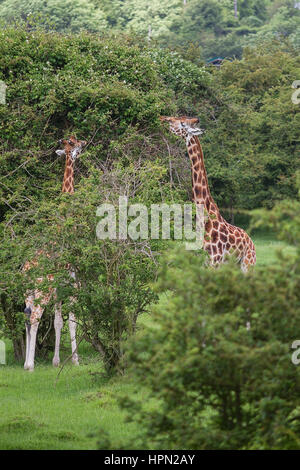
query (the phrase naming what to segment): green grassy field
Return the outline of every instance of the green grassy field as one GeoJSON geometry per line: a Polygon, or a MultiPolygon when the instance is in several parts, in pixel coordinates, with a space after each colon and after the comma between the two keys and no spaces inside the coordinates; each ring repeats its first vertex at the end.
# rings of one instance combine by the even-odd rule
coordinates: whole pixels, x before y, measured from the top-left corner
{"type": "Polygon", "coordinates": [[[256,249],[257,261],[257,266],[266,266],[272,263],[276,260],[276,252],[282,250],[284,254],[291,254],[295,251],[294,247],[288,245],[282,241],[279,241],[273,238],[271,234],[260,234],[258,235],[253,235],[252,238],[255,244],[256,249]]]}
{"type": "Polygon", "coordinates": [[[0,380],[0,407],[1,411],[0,424],[0,449],[95,449],[100,427],[111,434],[120,442],[129,434],[137,432],[134,425],[125,423],[123,414],[116,405],[115,395],[120,390],[130,393],[130,384],[124,379],[113,380],[109,381],[101,377],[101,363],[95,363],[76,367],[69,366],[65,368],[57,384],[54,383],[58,372],[49,365],[39,365],[33,373],[27,373],[22,370],[22,366],[2,366],[0,380]]]}
{"type": "MultiPolygon", "coordinates": [[[[133,393],[133,387],[129,380],[126,376],[109,380],[104,377],[101,364],[93,352],[84,346],[79,350],[83,363],[78,367],[66,366],[56,382],[58,370],[47,364],[38,364],[33,374],[24,371],[21,364],[14,364],[11,346],[7,341],[7,366],[0,366],[0,449],[95,449],[101,428],[113,437],[114,442],[126,442],[126,437],[138,435],[139,430],[134,423],[125,423],[123,412],[118,409],[116,395],[121,391],[129,394],[133,393]]],[[[287,253],[291,253],[293,248],[275,240],[269,235],[259,235],[253,236],[257,251],[257,265],[267,265],[274,262],[276,250],[282,249],[287,253]]],[[[148,319],[146,315],[141,318],[141,323],[147,323],[148,319]]],[[[66,350],[65,355],[70,353],[66,350]]]]}

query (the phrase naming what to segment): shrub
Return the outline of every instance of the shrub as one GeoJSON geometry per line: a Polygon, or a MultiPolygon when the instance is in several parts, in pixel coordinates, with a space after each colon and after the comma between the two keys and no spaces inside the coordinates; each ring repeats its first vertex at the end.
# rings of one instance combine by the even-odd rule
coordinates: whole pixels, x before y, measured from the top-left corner
{"type": "MultiPolygon", "coordinates": [[[[299,449],[300,369],[292,361],[292,343],[300,338],[299,312],[300,302],[300,252],[299,211],[291,211],[292,201],[288,207],[289,221],[285,220],[280,235],[288,240],[291,231],[298,250],[295,255],[285,257],[279,253],[276,263],[266,268],[257,267],[245,275],[231,262],[216,269],[204,267],[202,257],[180,251],[168,255],[163,263],[157,286],[160,302],[153,308],[151,322],[131,341],[126,355],[133,383],[137,383],[137,389],[144,389],[143,399],[137,400],[124,396],[120,399],[121,407],[127,410],[128,419],[138,421],[144,432],[133,442],[122,443],[123,448],[192,449],[299,449]]],[[[276,206],[268,218],[273,227],[282,216],[276,206]]],[[[106,437],[105,445],[115,445],[106,437]]],[[[300,203],[295,201],[294,208],[300,203]]]]}

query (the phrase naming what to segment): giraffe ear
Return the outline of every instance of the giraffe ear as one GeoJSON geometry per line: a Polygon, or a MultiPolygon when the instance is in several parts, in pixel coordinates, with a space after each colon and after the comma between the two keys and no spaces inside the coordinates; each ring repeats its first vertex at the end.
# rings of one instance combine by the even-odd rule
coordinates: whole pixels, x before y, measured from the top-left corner
{"type": "Polygon", "coordinates": [[[56,150],[56,154],[60,156],[65,155],[65,150],[56,150]]]}

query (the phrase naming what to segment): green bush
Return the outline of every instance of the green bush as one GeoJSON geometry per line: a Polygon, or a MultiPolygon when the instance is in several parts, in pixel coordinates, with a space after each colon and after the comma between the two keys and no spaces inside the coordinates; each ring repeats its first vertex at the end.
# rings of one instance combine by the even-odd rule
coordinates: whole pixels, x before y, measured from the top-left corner
{"type": "Polygon", "coordinates": [[[151,326],[146,328],[134,341],[127,355],[132,380],[139,387],[147,387],[142,401],[136,401],[124,396],[121,402],[131,420],[138,421],[144,432],[133,442],[123,444],[125,448],[200,449],[299,449],[299,415],[300,369],[291,362],[292,353],[291,346],[294,340],[300,338],[300,331],[298,314],[300,305],[299,288],[300,279],[299,260],[278,260],[278,264],[266,270],[257,269],[245,276],[233,266],[229,264],[217,270],[204,268],[200,258],[181,253],[166,260],[160,276],[159,289],[161,300],[152,313],[151,326]],[[156,401],[156,406],[149,411],[150,402],[156,401]]]}
{"type": "MultiPolygon", "coordinates": [[[[40,30],[29,32],[21,27],[16,29],[11,28],[0,31],[0,77],[7,85],[7,105],[0,105],[0,151],[1,173],[6,179],[5,186],[1,185],[1,200],[0,215],[28,204],[30,198],[42,199],[47,192],[47,196],[56,194],[61,184],[62,169],[54,153],[57,142],[64,135],[76,134],[89,141],[90,162],[96,166],[108,158],[120,158],[120,147],[126,147],[126,161],[136,158],[138,147],[132,138],[144,139],[144,159],[152,158],[152,145],[156,146],[154,157],[165,152],[165,146],[157,132],[159,127],[158,116],[163,112],[176,112],[176,96],[174,90],[168,89],[169,75],[166,64],[172,59],[172,55],[165,53],[157,65],[152,56],[155,52],[133,38],[125,36],[118,38],[102,38],[84,33],[77,35],[65,36],[40,30]],[[147,142],[147,135],[153,135],[151,144],[147,142]],[[131,137],[132,142],[128,151],[128,141],[131,137]],[[39,181],[39,190],[36,185],[32,180],[39,181]]],[[[174,75],[177,69],[181,75],[176,85],[180,92],[186,87],[191,68],[198,81],[190,100],[202,90],[208,81],[208,74],[185,61],[177,59],[171,71],[174,75]]]]}
{"type": "Polygon", "coordinates": [[[300,74],[300,65],[299,56],[289,44],[273,41],[245,51],[243,60],[226,61],[219,70],[214,72],[211,88],[215,96],[216,104],[210,99],[211,106],[200,110],[200,115],[207,130],[203,138],[203,144],[209,179],[220,207],[251,209],[259,207],[272,208],[279,200],[296,197],[297,192],[295,175],[299,167],[298,148],[298,132],[300,121],[300,107],[292,102],[292,84],[300,74]],[[214,111],[215,121],[208,118],[214,111]]]}
{"type": "MultiPolygon", "coordinates": [[[[124,396],[120,399],[121,407],[127,411],[128,420],[138,421],[143,431],[133,442],[122,442],[122,448],[196,449],[299,449],[300,369],[292,360],[292,343],[300,338],[299,312],[300,302],[300,257],[299,202],[295,200],[293,212],[291,201],[286,213],[281,234],[287,240],[291,231],[298,250],[295,255],[285,257],[279,253],[276,263],[266,268],[257,268],[244,275],[232,262],[215,269],[205,267],[201,256],[180,251],[168,255],[162,265],[157,286],[160,301],[152,310],[151,323],[140,332],[129,344],[126,356],[132,381],[140,389],[144,390],[142,400],[124,396]]],[[[283,215],[276,208],[270,213],[265,212],[265,218],[273,228],[283,215]]],[[[107,437],[98,444],[102,448],[117,445],[107,437]]]]}
{"type": "MultiPolygon", "coordinates": [[[[114,244],[105,247],[95,238],[97,206],[118,193],[124,194],[124,181],[128,180],[128,194],[132,200],[148,203],[187,198],[184,184],[180,181],[176,187],[169,182],[170,163],[166,156],[166,145],[160,134],[158,116],[163,112],[175,112],[177,97],[175,87],[168,89],[169,76],[164,65],[174,57],[166,52],[157,64],[152,56],[156,51],[133,36],[101,37],[82,32],[76,35],[63,35],[36,28],[32,31],[20,26],[15,28],[9,27],[0,31],[0,77],[7,85],[6,105],[0,105],[0,233],[2,242],[0,288],[2,306],[0,320],[6,334],[15,341],[15,353],[19,360],[24,350],[23,338],[24,322],[23,310],[24,294],[39,273],[33,271],[26,278],[20,270],[22,263],[33,258],[36,249],[42,248],[52,253],[54,240],[62,259],[74,260],[74,269],[87,276],[82,282],[85,289],[76,292],[79,310],[85,301],[82,317],[87,336],[96,345],[96,337],[101,325],[102,341],[108,352],[115,340],[118,350],[121,337],[135,325],[128,320],[153,296],[146,285],[153,277],[153,266],[140,256],[134,257],[139,247],[114,244]],[[87,149],[76,166],[75,182],[79,192],[71,198],[60,196],[65,161],[55,154],[59,139],[72,134],[89,141],[87,149]],[[98,251],[106,254],[106,263],[113,260],[120,250],[120,258],[126,260],[121,270],[123,274],[108,281],[104,272],[107,265],[94,255],[98,251]],[[124,314],[123,322],[116,339],[108,338],[111,324],[117,313],[124,314]],[[110,310],[116,313],[100,324],[93,312],[98,311],[100,301],[107,305],[106,316],[110,310]],[[134,284],[141,288],[125,295],[126,286],[134,284]],[[121,279],[123,295],[116,293],[117,281],[121,279]],[[89,231],[80,232],[81,220],[85,220],[89,231]],[[144,192],[134,196],[136,187],[143,188],[144,192]],[[111,302],[121,302],[119,307],[113,308],[111,302]],[[93,301],[87,296],[87,292],[93,293],[93,301]],[[113,286],[111,290],[106,287],[108,282],[113,286]],[[133,174],[136,183],[130,182],[133,174]],[[86,263],[86,269],[79,267],[86,263]]],[[[178,94],[184,91],[191,69],[198,80],[193,93],[205,90],[208,74],[178,57],[173,66],[172,73],[181,72],[180,79],[177,84],[178,94]]],[[[55,272],[58,279],[72,288],[61,263],[54,257],[51,265],[48,259],[40,261],[40,273],[55,272]]]]}
{"type": "Polygon", "coordinates": [[[17,22],[21,19],[25,20],[31,28],[36,20],[47,29],[53,29],[57,31],[73,32],[78,32],[82,30],[86,30],[92,32],[102,32],[106,29],[107,24],[104,12],[100,8],[96,8],[93,2],[89,0],[47,0],[43,2],[39,0],[4,0],[0,5],[0,19],[10,22],[17,22]]]}
{"type": "MultiPolygon", "coordinates": [[[[159,190],[161,168],[156,169],[157,178],[152,177],[149,183],[149,171],[151,167],[148,163],[145,167],[133,168],[125,171],[120,169],[111,170],[109,177],[96,169],[91,170],[91,174],[75,194],[61,194],[49,200],[31,204],[30,210],[22,212],[13,223],[13,237],[9,231],[4,233],[0,258],[0,267],[2,312],[0,327],[9,338],[21,337],[24,326],[24,317],[21,312],[24,299],[24,293],[36,287],[36,277],[43,277],[43,283],[39,284],[39,288],[47,293],[50,288],[57,288],[57,301],[63,301],[63,315],[67,317],[69,311],[75,311],[79,329],[79,336],[92,344],[103,360],[106,370],[110,373],[119,369],[119,361],[122,356],[123,343],[135,330],[138,316],[147,310],[149,304],[155,301],[156,296],[150,284],[154,279],[157,268],[155,249],[164,248],[157,240],[154,244],[144,241],[97,239],[96,227],[100,220],[97,214],[97,207],[102,203],[110,203],[117,208],[119,195],[125,182],[131,195],[131,202],[143,202],[147,192],[147,185],[151,185],[152,194],[159,190]],[[24,262],[35,258],[35,253],[39,248],[48,254],[39,256],[38,265],[23,273],[20,268],[24,262]],[[44,272],[54,274],[54,281],[48,281],[44,272]],[[67,264],[76,276],[76,283],[70,275],[67,264]]],[[[49,306],[53,310],[53,297],[49,306]]]]}

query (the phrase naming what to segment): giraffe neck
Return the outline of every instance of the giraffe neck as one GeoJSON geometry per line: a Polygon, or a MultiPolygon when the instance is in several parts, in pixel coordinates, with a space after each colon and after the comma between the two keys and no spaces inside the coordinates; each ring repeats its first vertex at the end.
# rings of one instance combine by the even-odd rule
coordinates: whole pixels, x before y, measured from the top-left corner
{"type": "Polygon", "coordinates": [[[186,139],[187,148],[192,167],[192,177],[193,197],[195,204],[203,204],[205,209],[209,215],[213,215],[218,217],[220,215],[219,210],[214,200],[211,195],[208,183],[207,175],[204,162],[204,158],[202,148],[198,136],[193,136],[186,139]]]}
{"type": "Polygon", "coordinates": [[[66,160],[65,169],[62,188],[62,192],[73,193],[74,191],[74,162],[69,152],[66,152],[66,160]]]}

